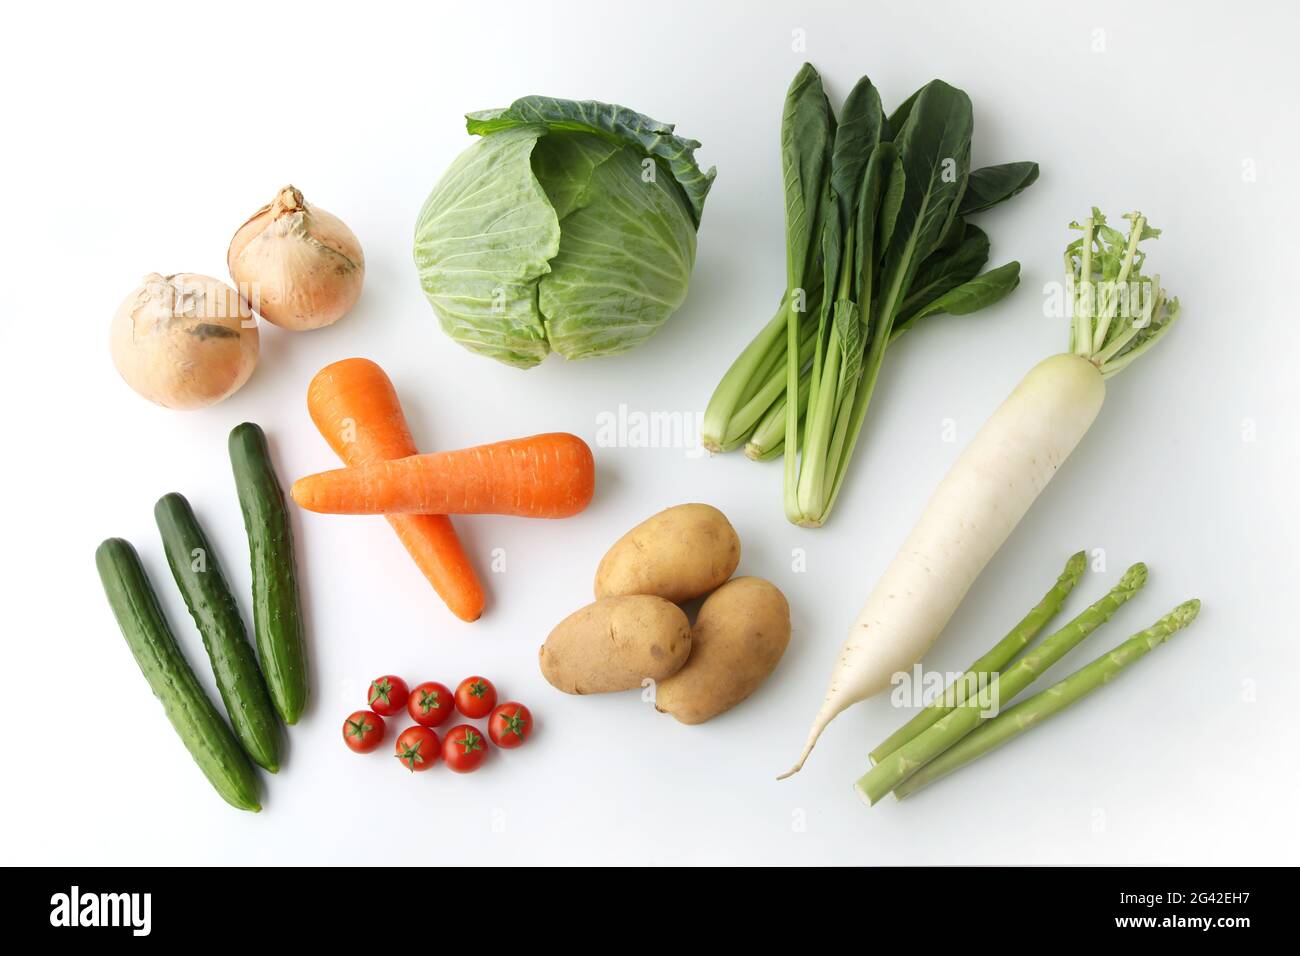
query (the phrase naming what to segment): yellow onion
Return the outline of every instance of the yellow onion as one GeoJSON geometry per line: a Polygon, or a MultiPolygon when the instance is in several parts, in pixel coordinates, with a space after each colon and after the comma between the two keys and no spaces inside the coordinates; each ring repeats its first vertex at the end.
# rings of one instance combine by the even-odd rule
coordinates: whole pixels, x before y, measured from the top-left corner
{"type": "Polygon", "coordinates": [[[174,409],[197,409],[216,403],[239,389],[248,379],[257,363],[259,338],[256,321],[239,294],[219,279],[195,274],[162,275],[154,272],[126,297],[113,318],[110,341],[112,357],[119,372],[130,387],[150,401],[174,409]]]}
{"type": "Polygon", "coordinates": [[[364,259],[358,239],[342,221],[325,210],[307,203],[298,189],[291,185],[284,187],[272,202],[259,210],[235,233],[228,251],[228,266],[240,292],[263,318],[276,325],[295,331],[319,328],[334,323],[349,311],[360,295],[364,274],[364,259]]]}

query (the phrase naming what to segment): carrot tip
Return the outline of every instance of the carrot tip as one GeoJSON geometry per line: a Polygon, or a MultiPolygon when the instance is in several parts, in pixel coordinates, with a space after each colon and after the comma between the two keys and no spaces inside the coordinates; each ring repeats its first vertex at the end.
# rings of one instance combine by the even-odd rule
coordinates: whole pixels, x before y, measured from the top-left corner
{"type": "Polygon", "coordinates": [[[310,511],[316,511],[312,506],[312,496],[310,490],[309,479],[303,478],[295,481],[290,490],[290,496],[298,506],[310,511]]]}

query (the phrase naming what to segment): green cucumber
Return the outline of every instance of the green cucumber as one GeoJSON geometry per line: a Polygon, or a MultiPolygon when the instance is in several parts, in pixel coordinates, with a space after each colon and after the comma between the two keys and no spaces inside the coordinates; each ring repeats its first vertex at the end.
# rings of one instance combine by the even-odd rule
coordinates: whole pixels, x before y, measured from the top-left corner
{"type": "Polygon", "coordinates": [[[258,780],[254,768],[230,730],[201,687],[170,630],[134,547],[124,539],[112,538],[103,542],[96,551],[96,565],[108,599],[125,639],[150,686],[180,738],[215,789],[231,806],[256,812],[260,809],[258,780]]]}
{"type": "Polygon", "coordinates": [[[279,724],[237,605],[218,560],[186,497],[172,492],[158,500],[154,512],[172,574],[204,642],[223,703],[237,738],[253,761],[273,774],[279,769],[279,724]]]}
{"type": "Polygon", "coordinates": [[[306,705],[308,689],[304,633],[296,575],[292,535],[284,496],[272,465],[264,433],[258,425],[246,422],[235,427],[229,436],[229,450],[249,545],[252,571],[254,634],[263,672],[275,708],[286,724],[294,725],[306,705]]]}

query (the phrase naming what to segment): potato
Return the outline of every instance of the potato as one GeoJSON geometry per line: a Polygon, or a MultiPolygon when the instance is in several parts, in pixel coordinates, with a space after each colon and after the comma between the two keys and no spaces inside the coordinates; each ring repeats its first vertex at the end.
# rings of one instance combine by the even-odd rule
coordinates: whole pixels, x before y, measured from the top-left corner
{"type": "Polygon", "coordinates": [[[776,667],[787,646],[791,632],[789,606],[781,591],[768,581],[755,577],[738,577],[719,588],[702,605],[692,634],[691,653],[684,667],[657,686],[655,707],[686,724],[700,724],[726,711],[750,696],[776,667]]]}
{"type": "Polygon", "coordinates": [[[705,504],[683,504],[660,512],[638,525],[617,541],[601,560],[595,577],[594,592],[597,599],[617,595],[650,594],[678,604],[711,592],[733,575],[740,559],[740,544],[737,534],[725,516],[717,509],[705,504]]]}
{"type": "Polygon", "coordinates": [[[555,688],[570,694],[601,693],[638,688],[646,677],[659,682],[677,672],[686,661],[691,649],[690,624],[682,609],[655,595],[605,597],[577,611],[559,624],[550,634],[538,653],[542,674],[555,688]]]}

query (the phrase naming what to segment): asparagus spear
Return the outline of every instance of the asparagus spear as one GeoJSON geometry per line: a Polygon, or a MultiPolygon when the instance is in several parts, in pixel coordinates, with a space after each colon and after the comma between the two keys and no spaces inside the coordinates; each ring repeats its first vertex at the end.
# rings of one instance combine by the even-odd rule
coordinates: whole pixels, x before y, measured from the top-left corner
{"type": "Polygon", "coordinates": [[[992,719],[984,721],[977,729],[908,778],[894,790],[895,796],[901,799],[987,753],[1085,697],[1112,680],[1120,671],[1148,653],[1195,619],[1200,609],[1200,600],[1191,600],[1179,606],[1151,627],[1134,635],[1121,644],[1056,684],[1016,705],[992,719]]]}
{"type": "Polygon", "coordinates": [[[971,691],[978,689],[980,682],[1003,670],[1037,635],[1058,610],[1081,576],[1086,566],[1085,553],[1081,551],[1072,556],[1052,587],[1041,600],[1002,640],[976,661],[936,699],[870,753],[871,762],[877,763],[919,735],[963,702],[971,691]]]}
{"type": "MultiPolygon", "coordinates": [[[[1038,676],[1102,624],[1146,583],[1147,571],[1145,564],[1137,563],[1127,570],[1116,587],[994,679],[989,686],[992,701],[999,706],[1010,702],[1038,676]]],[[[971,732],[983,720],[990,703],[978,697],[965,701],[918,736],[887,756],[855,783],[860,795],[873,805],[919,769],[971,732]]]]}

